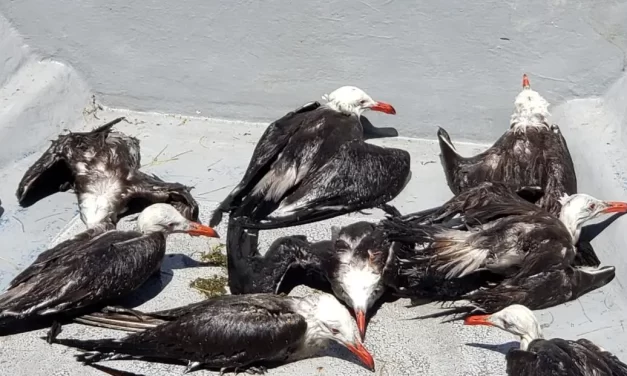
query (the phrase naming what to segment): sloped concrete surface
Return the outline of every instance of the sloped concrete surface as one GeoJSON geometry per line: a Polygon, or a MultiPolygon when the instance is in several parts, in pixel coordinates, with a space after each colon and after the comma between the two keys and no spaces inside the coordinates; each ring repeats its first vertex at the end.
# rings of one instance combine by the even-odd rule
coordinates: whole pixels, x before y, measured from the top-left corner
{"type": "MultiPolygon", "coordinates": [[[[49,145],[49,141],[66,128],[76,131],[90,129],[121,115],[128,118],[116,128],[141,139],[143,171],[156,173],[163,179],[196,186],[193,193],[201,205],[201,219],[207,221],[212,209],[240,179],[266,123],[247,123],[98,108],[91,100],[92,89],[76,71],[66,65],[40,57],[0,17],[0,53],[8,58],[0,59],[0,198],[5,211],[0,218],[0,291],[44,249],[84,229],[77,216],[76,198],[70,192],[53,195],[28,208],[19,208],[13,194],[24,172],[49,145]]],[[[376,126],[398,126],[402,136],[428,135],[428,139],[402,137],[371,142],[403,148],[411,152],[413,177],[404,191],[392,203],[405,212],[431,207],[451,198],[439,161],[434,124],[445,125],[462,155],[472,155],[483,149],[507,127],[520,73],[528,67],[507,67],[515,81],[509,87],[500,81],[488,81],[470,96],[474,99],[487,87],[498,96],[493,108],[491,94],[477,103],[454,96],[457,87],[440,87],[432,100],[437,101],[450,94],[450,103],[436,111],[454,117],[456,121],[429,113],[416,113],[413,98],[421,98],[423,91],[402,94],[410,100],[395,103],[399,117],[373,115],[369,118],[376,126]],[[474,144],[457,141],[471,138],[484,141],[474,144]]],[[[505,367],[503,352],[516,345],[514,337],[495,329],[462,327],[459,323],[440,324],[439,320],[410,320],[414,317],[438,311],[435,305],[407,308],[408,300],[385,304],[369,325],[366,345],[374,355],[379,375],[504,375],[505,367]],[[473,344],[493,344],[496,352],[467,345],[473,344]]],[[[577,171],[580,191],[605,199],[627,200],[627,153],[624,147],[627,136],[627,75],[610,84],[620,73],[607,71],[597,84],[575,86],[580,99],[571,100],[553,108],[553,122],[559,124],[569,144],[577,171]]],[[[573,302],[535,313],[545,327],[547,337],[587,338],[627,360],[627,338],[624,332],[626,270],[627,266],[625,220],[621,217],[592,242],[603,263],[617,266],[617,278],[608,285],[573,302]]],[[[216,241],[176,235],[170,238],[161,281],[153,281],[137,295],[143,310],[171,308],[203,298],[187,285],[195,278],[223,272],[218,269],[192,266],[200,251],[205,251],[216,241]]],[[[99,371],[81,366],[72,359],[76,351],[56,345],[50,346],[40,339],[45,330],[0,338],[0,375],[102,375],[99,371]]],[[[372,375],[344,350],[333,348],[320,357],[273,369],[269,375],[372,375]]],[[[343,225],[360,219],[377,220],[383,216],[378,210],[368,216],[357,214],[311,225],[261,233],[263,249],[278,236],[304,233],[314,241],[330,237],[330,224],[343,225]]],[[[332,83],[301,91],[299,85],[317,80],[306,79],[294,86],[289,105],[276,102],[276,95],[285,97],[285,90],[260,103],[251,93],[250,101],[268,106],[266,115],[275,118],[312,99],[308,94],[332,83]]],[[[109,366],[151,376],[179,374],[184,368],[137,362],[107,362],[109,366]]],[[[533,88],[551,93],[549,99],[559,98],[581,77],[574,74],[568,84],[531,73],[533,88]]],[[[111,331],[68,325],[60,335],[87,339],[122,335],[111,331]]],[[[236,105],[229,111],[236,118],[247,118],[252,112],[236,105]]],[[[614,61],[599,53],[596,58],[619,66],[619,48],[613,45],[614,61]]],[[[604,33],[620,47],[621,33],[604,33]]],[[[607,7],[600,7],[593,17],[607,16],[607,7]]],[[[130,219],[120,225],[126,229],[134,225],[130,219]]],[[[126,95],[108,96],[123,101],[126,95]]],[[[225,109],[214,103],[216,107],[215,114],[225,109]]],[[[384,91],[380,91],[382,101],[387,99],[384,91]]],[[[623,9],[615,3],[616,14],[623,9]]]]}

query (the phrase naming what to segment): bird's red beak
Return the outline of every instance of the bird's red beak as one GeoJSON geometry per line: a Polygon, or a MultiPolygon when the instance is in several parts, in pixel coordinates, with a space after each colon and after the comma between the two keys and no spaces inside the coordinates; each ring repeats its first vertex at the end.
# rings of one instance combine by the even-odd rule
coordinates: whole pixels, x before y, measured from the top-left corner
{"type": "Polygon", "coordinates": [[[464,325],[480,325],[495,326],[488,320],[491,315],[474,315],[472,316],[466,317],[464,320],[464,325]]]}
{"type": "Polygon", "coordinates": [[[217,232],[212,228],[195,222],[191,222],[187,231],[188,234],[192,236],[204,236],[216,238],[220,238],[217,232]]]}
{"type": "Polygon", "coordinates": [[[366,319],[365,312],[360,310],[356,310],[355,313],[358,328],[361,340],[363,341],[365,339],[366,329],[366,319]]]}
{"type": "Polygon", "coordinates": [[[357,340],[355,344],[346,344],[346,347],[360,359],[371,371],[375,371],[375,366],[373,357],[363,345],[363,344],[357,340]]]}
{"type": "Polygon", "coordinates": [[[397,113],[396,112],[393,106],[387,103],[381,102],[376,102],[375,104],[370,107],[370,109],[374,111],[378,111],[393,115],[397,113]]]}
{"type": "Polygon", "coordinates": [[[530,83],[527,75],[525,74],[523,75],[522,84],[523,88],[526,89],[530,87],[530,83]]]}
{"type": "Polygon", "coordinates": [[[601,212],[605,213],[622,213],[627,212],[627,203],[623,202],[613,201],[611,202],[606,202],[607,207],[601,212]]]}

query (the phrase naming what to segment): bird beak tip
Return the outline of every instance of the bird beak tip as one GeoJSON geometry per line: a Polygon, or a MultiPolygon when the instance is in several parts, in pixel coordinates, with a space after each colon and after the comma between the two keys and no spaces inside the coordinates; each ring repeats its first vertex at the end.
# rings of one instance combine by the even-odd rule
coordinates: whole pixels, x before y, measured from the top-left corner
{"type": "Polygon", "coordinates": [[[203,225],[198,223],[193,222],[190,224],[190,228],[187,232],[189,235],[194,236],[204,236],[216,238],[220,238],[219,234],[211,227],[203,225]]]}
{"type": "Polygon", "coordinates": [[[387,103],[383,102],[377,102],[369,108],[372,109],[370,110],[382,112],[388,114],[394,115],[397,113],[396,112],[395,108],[391,105],[387,103]]]}
{"type": "Polygon", "coordinates": [[[363,345],[360,341],[355,341],[355,344],[346,344],[347,348],[359,358],[369,370],[374,371],[375,369],[375,363],[373,357],[363,345]]]}
{"type": "Polygon", "coordinates": [[[603,211],[603,213],[623,213],[627,212],[627,203],[625,202],[607,202],[607,206],[603,211]]]}
{"type": "Polygon", "coordinates": [[[528,78],[527,74],[523,74],[523,76],[522,85],[524,89],[529,88],[530,86],[529,78],[528,78]]]}
{"type": "Polygon", "coordinates": [[[362,341],[365,339],[366,329],[366,319],[365,312],[362,310],[355,310],[355,314],[357,323],[358,331],[359,329],[360,338],[362,341]]]}
{"type": "Polygon", "coordinates": [[[491,315],[471,315],[473,316],[469,316],[464,319],[464,325],[485,325],[492,326],[493,324],[488,320],[490,316],[491,315]]]}

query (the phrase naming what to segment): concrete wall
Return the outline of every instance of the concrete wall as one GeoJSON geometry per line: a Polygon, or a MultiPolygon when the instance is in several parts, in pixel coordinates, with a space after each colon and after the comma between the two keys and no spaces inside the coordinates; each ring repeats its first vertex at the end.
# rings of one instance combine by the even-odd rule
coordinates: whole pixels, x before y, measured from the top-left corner
{"type": "Polygon", "coordinates": [[[455,0],[411,2],[397,0],[317,1],[270,0],[266,1],[168,0],[150,1],[98,0],[1,0],[0,11],[12,21],[31,47],[54,59],[72,64],[86,79],[103,103],[115,107],[246,120],[268,121],[301,104],[345,84],[359,85],[375,98],[395,104],[399,116],[375,118],[376,123],[398,126],[404,136],[433,137],[433,124],[451,128],[454,139],[483,140],[494,139],[506,125],[523,71],[529,73],[533,84],[552,102],[603,93],[625,68],[627,2],[614,0],[493,0],[477,2],[455,0]]]}

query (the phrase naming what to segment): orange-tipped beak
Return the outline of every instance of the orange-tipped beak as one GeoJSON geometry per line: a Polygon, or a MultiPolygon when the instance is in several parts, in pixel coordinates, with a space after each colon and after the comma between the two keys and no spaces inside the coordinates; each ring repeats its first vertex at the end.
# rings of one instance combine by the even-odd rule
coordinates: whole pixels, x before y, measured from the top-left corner
{"type": "Polygon", "coordinates": [[[361,342],[356,342],[356,344],[346,344],[346,347],[353,353],[367,366],[369,370],[373,371],[375,370],[375,366],[373,357],[363,345],[361,342]]]}
{"type": "Polygon", "coordinates": [[[382,102],[376,102],[375,104],[370,107],[370,109],[374,111],[378,111],[393,115],[397,113],[396,112],[393,106],[389,104],[382,102]]]}
{"type": "Polygon", "coordinates": [[[522,84],[523,88],[526,89],[530,87],[530,83],[527,75],[525,74],[523,75],[522,84]]]}
{"type": "Polygon", "coordinates": [[[358,328],[361,340],[364,341],[366,332],[366,319],[365,312],[360,310],[356,311],[355,310],[355,314],[358,328]]]}
{"type": "Polygon", "coordinates": [[[615,201],[617,202],[606,202],[607,207],[601,212],[605,213],[620,213],[627,212],[627,203],[623,202],[619,202],[615,201]]]}
{"type": "Polygon", "coordinates": [[[490,316],[491,315],[474,315],[472,316],[466,317],[464,320],[464,325],[484,325],[493,326],[493,324],[489,321],[488,320],[490,316]]]}
{"type": "Polygon", "coordinates": [[[209,237],[218,238],[220,237],[216,231],[212,228],[198,223],[192,222],[191,222],[188,230],[187,231],[188,234],[192,236],[205,236],[209,237]]]}

